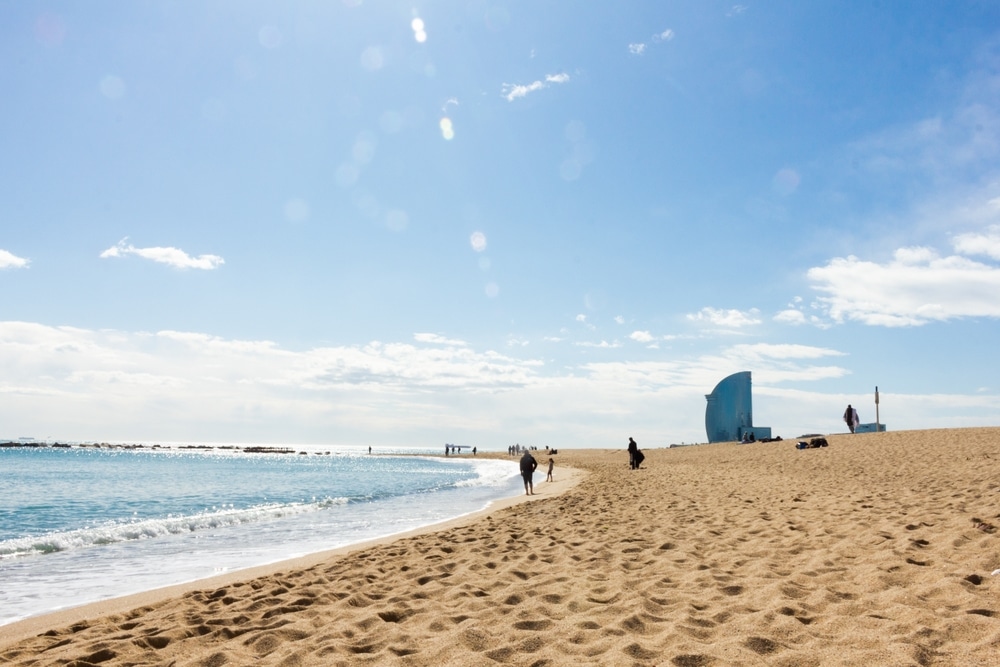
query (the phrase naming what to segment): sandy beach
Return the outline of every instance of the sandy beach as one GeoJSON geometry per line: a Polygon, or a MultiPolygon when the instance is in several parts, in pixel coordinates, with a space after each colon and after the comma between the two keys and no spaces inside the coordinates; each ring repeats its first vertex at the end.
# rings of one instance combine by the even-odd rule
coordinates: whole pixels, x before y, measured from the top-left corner
{"type": "MultiPolygon", "coordinates": [[[[1000,503],[1000,427],[827,436],[829,447],[797,451],[792,440],[744,445],[734,443],[648,450],[641,470],[630,471],[623,437],[620,450],[564,449],[556,456],[555,484],[537,481],[535,497],[503,503],[482,514],[385,541],[46,616],[0,628],[0,663],[12,665],[283,665],[518,665],[675,665],[681,667],[716,665],[1000,665],[1000,571],[1000,503]]],[[[545,480],[543,452],[535,480],[545,480]]]]}

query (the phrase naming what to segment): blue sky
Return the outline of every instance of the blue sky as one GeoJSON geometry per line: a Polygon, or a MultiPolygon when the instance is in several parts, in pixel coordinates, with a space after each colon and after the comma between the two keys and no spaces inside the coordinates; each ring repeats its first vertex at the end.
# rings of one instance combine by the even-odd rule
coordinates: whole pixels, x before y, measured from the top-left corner
{"type": "Polygon", "coordinates": [[[881,391],[880,416],[890,429],[1000,425],[1000,7],[994,3],[688,2],[343,2],[25,2],[0,4],[0,183],[0,436],[81,440],[371,444],[624,447],[630,435],[646,447],[705,441],[705,395],[733,371],[753,373],[755,422],[784,437],[845,430],[840,417],[849,401],[874,422],[873,388],[881,391]]]}

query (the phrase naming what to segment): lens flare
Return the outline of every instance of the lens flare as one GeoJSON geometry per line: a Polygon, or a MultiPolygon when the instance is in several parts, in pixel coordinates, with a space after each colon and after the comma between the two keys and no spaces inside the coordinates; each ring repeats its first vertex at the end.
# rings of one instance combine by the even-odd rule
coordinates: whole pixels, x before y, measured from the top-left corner
{"type": "Polygon", "coordinates": [[[411,27],[414,33],[414,38],[418,43],[422,43],[426,42],[427,38],[424,21],[418,17],[413,19],[411,22],[411,27]]]}
{"type": "Polygon", "coordinates": [[[380,48],[372,46],[365,49],[361,55],[361,66],[370,71],[376,71],[380,69],[384,66],[385,62],[384,56],[380,48]]]}
{"type": "Polygon", "coordinates": [[[487,246],[487,242],[485,234],[480,231],[475,231],[470,237],[470,243],[474,251],[481,252],[485,250],[487,246]]]}
{"type": "Polygon", "coordinates": [[[374,158],[376,147],[376,140],[374,135],[368,132],[362,132],[357,139],[352,148],[352,156],[357,164],[369,164],[374,158]]]}
{"type": "Polygon", "coordinates": [[[38,40],[48,46],[54,46],[60,44],[65,38],[67,31],[66,25],[62,18],[58,15],[46,12],[39,16],[35,25],[35,33],[38,40]]]}
{"type": "Polygon", "coordinates": [[[795,170],[790,168],[781,168],[774,176],[772,180],[772,186],[777,193],[783,196],[788,196],[795,192],[799,187],[801,180],[799,173],[795,170]]]}
{"type": "Polygon", "coordinates": [[[453,139],[455,135],[452,122],[449,118],[443,117],[440,121],[439,125],[444,139],[449,141],[453,139]]]}
{"type": "Polygon", "coordinates": [[[379,125],[381,130],[388,134],[399,132],[403,125],[403,117],[399,112],[390,110],[383,113],[379,119],[379,125]]]}
{"type": "Polygon", "coordinates": [[[561,178],[566,181],[574,181],[580,178],[583,168],[579,161],[572,158],[570,158],[560,163],[559,172],[561,178]]]}
{"type": "Polygon", "coordinates": [[[310,216],[310,208],[307,202],[300,198],[292,198],[287,201],[284,206],[284,215],[286,220],[290,222],[305,222],[310,216]]]}
{"type": "Polygon", "coordinates": [[[409,218],[406,212],[398,209],[393,209],[388,212],[386,218],[386,225],[391,231],[402,232],[407,228],[409,223],[409,218]]]}
{"type": "Polygon", "coordinates": [[[270,25],[265,25],[258,30],[258,40],[261,46],[267,49],[276,49],[281,45],[283,38],[281,31],[277,27],[270,25]]]}
{"type": "Polygon", "coordinates": [[[126,87],[125,83],[120,77],[113,75],[107,75],[101,79],[99,86],[101,92],[107,99],[118,99],[123,97],[126,92],[126,87]]]}

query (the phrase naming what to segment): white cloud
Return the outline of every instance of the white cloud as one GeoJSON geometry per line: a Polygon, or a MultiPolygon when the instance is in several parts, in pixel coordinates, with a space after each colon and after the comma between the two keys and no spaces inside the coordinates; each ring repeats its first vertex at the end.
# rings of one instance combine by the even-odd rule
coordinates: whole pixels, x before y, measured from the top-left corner
{"type": "MultiPolygon", "coordinates": [[[[776,345],[758,344],[730,346],[716,353],[685,360],[631,362],[623,361],[592,363],[585,366],[593,382],[609,392],[631,393],[634,401],[637,387],[640,395],[650,391],[678,390],[695,394],[699,398],[710,391],[718,382],[732,373],[752,368],[755,391],[762,385],[791,381],[814,382],[846,376],[848,369],[833,365],[818,365],[811,362],[829,357],[845,356],[836,350],[802,345],[776,345]]],[[[703,413],[704,405],[702,401],[693,403],[703,413]]]]}
{"type": "Polygon", "coordinates": [[[544,80],[537,80],[529,84],[512,84],[504,83],[502,86],[502,95],[507,101],[511,102],[518,98],[522,98],[533,92],[549,87],[549,84],[562,84],[570,81],[570,76],[564,72],[559,74],[547,75],[544,80]]]}
{"type": "Polygon", "coordinates": [[[614,321],[618,324],[624,324],[625,320],[623,316],[619,315],[614,317],[614,321]]]}
{"type": "Polygon", "coordinates": [[[649,331],[633,331],[629,336],[629,338],[637,342],[644,343],[652,343],[655,339],[649,331]]]}
{"type": "Polygon", "coordinates": [[[1000,260],[1000,225],[991,225],[985,233],[967,233],[956,236],[953,240],[953,246],[956,252],[966,255],[983,255],[992,259],[1000,260]]]}
{"type": "Polygon", "coordinates": [[[1000,115],[997,104],[1000,99],[1000,81],[995,64],[988,55],[977,70],[966,77],[956,95],[956,105],[934,116],[927,117],[873,134],[854,144],[855,154],[849,157],[851,162],[867,170],[866,177],[898,176],[911,179],[917,177],[929,179],[937,185],[985,180],[983,176],[996,175],[996,161],[1000,151],[1000,115]]]}
{"type": "Polygon", "coordinates": [[[698,323],[706,323],[716,326],[735,329],[753,325],[760,324],[759,310],[755,308],[745,311],[734,309],[725,310],[706,307],[697,313],[686,315],[688,320],[698,323]]]}
{"type": "MultiPolygon", "coordinates": [[[[833,325],[829,319],[816,314],[808,314],[804,312],[796,306],[790,305],[787,309],[780,311],[772,317],[773,321],[792,326],[810,325],[820,329],[828,329],[833,325]]],[[[811,306],[818,312],[824,312],[820,304],[815,303],[811,306]]]]}
{"type": "Polygon", "coordinates": [[[774,316],[774,321],[792,325],[798,325],[805,324],[807,320],[804,314],[799,310],[792,308],[781,311],[774,316]]]}
{"type": "Polygon", "coordinates": [[[578,347],[608,349],[616,349],[621,347],[621,343],[617,341],[609,342],[605,340],[601,340],[600,342],[592,342],[584,341],[575,343],[578,347]]]}
{"type": "Polygon", "coordinates": [[[812,268],[806,273],[814,288],[823,295],[818,301],[828,316],[837,323],[849,320],[877,326],[917,326],[932,322],[964,317],[1000,317],[1000,301],[995,297],[1000,291],[1000,268],[957,256],[939,257],[934,250],[922,247],[897,249],[892,260],[882,264],[853,257],[831,259],[826,266],[812,268]]]}
{"type": "MultiPolygon", "coordinates": [[[[652,42],[657,43],[667,42],[672,40],[674,36],[674,31],[671,29],[666,29],[651,36],[652,42]]],[[[628,49],[631,54],[636,55],[643,55],[647,49],[647,44],[643,42],[628,43],[628,49]]]]}
{"type": "Polygon", "coordinates": [[[426,333],[414,333],[414,339],[418,342],[454,346],[465,346],[466,342],[455,339],[449,339],[438,334],[426,333]]]}
{"type": "MultiPolygon", "coordinates": [[[[416,334],[417,344],[374,342],[293,350],[266,340],[233,340],[198,332],[164,331],[155,333],[56,327],[29,322],[0,322],[0,421],[12,436],[40,431],[63,440],[232,442],[425,445],[446,439],[474,438],[482,448],[503,448],[512,438],[559,446],[608,447],[627,428],[647,447],[704,440],[704,396],[729,373],[753,370],[756,422],[781,428],[781,436],[839,427],[839,411],[829,409],[852,401],[853,397],[783,388],[783,382],[805,382],[822,387],[825,380],[847,376],[850,371],[829,361],[845,356],[837,350],[803,345],[758,344],[729,346],[709,354],[638,362],[616,361],[612,342],[589,343],[608,361],[567,365],[516,356],[523,341],[511,339],[510,354],[478,349],[432,334],[416,334]]],[[[1000,412],[1000,396],[989,394],[896,397],[883,391],[883,405],[894,405],[892,428],[991,424],[1000,412]]]]}
{"type": "Polygon", "coordinates": [[[740,344],[730,347],[728,351],[733,357],[748,361],[759,361],[769,359],[783,360],[796,359],[815,359],[832,356],[844,356],[844,353],[828,348],[823,348],[798,344],[779,344],[758,343],[754,344],[740,344]]]}
{"type": "Polygon", "coordinates": [[[463,406],[477,395],[501,393],[539,383],[540,361],[517,359],[492,351],[479,352],[433,335],[419,334],[419,339],[444,345],[420,345],[374,342],[360,346],[319,347],[300,351],[284,349],[267,340],[232,340],[195,332],[163,331],[155,334],[49,326],[22,322],[0,322],[0,366],[10,370],[0,380],[0,422],[15,432],[29,432],[42,426],[51,434],[70,439],[152,438],[162,440],[246,439],[258,442],[329,442],[332,436],[348,442],[382,433],[383,442],[398,441],[399,433],[439,434],[442,428],[473,431],[490,427],[497,402],[489,398],[471,417],[463,406]]]}
{"type": "Polygon", "coordinates": [[[586,314],[581,313],[575,316],[575,321],[583,325],[589,331],[596,331],[596,326],[593,324],[588,322],[586,314]]]}
{"type": "Polygon", "coordinates": [[[156,262],[166,264],[175,268],[184,269],[195,269],[210,270],[215,269],[224,264],[224,259],[216,255],[202,255],[193,257],[179,249],[171,247],[159,247],[139,248],[127,243],[126,237],[116,245],[109,248],[100,254],[100,258],[115,258],[134,255],[156,262]]]}
{"type": "Polygon", "coordinates": [[[536,81],[528,85],[508,84],[503,84],[502,89],[503,96],[509,101],[523,97],[532,92],[545,88],[545,85],[540,81],[536,81]]]}
{"type": "Polygon", "coordinates": [[[0,270],[14,268],[25,268],[29,266],[30,260],[16,256],[8,251],[0,249],[0,270]]]}

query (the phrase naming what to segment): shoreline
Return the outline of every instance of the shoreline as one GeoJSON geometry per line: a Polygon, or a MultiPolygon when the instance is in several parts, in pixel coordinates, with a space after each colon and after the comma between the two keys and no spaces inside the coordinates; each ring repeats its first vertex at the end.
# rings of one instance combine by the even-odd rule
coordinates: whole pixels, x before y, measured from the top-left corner
{"type": "MultiPolygon", "coordinates": [[[[0,625],[0,652],[6,646],[58,626],[76,624],[109,615],[122,613],[188,594],[206,588],[215,588],[262,577],[273,576],[284,571],[310,568],[332,559],[345,558],[355,551],[388,544],[398,540],[465,525],[491,513],[525,502],[531,502],[562,493],[576,485],[585,476],[585,472],[574,468],[561,468],[559,477],[550,482],[536,483],[534,496],[527,496],[523,493],[493,501],[483,509],[409,530],[293,558],[280,560],[269,564],[250,567],[140,592],[44,613],[9,623],[0,625]]],[[[511,459],[506,454],[489,452],[480,457],[501,460],[511,459]]],[[[535,475],[544,478],[541,463],[535,475]]],[[[412,456],[435,456],[424,454],[415,454],[412,456]]]]}
{"type": "Polygon", "coordinates": [[[499,664],[517,667],[603,665],[702,667],[763,664],[788,667],[828,665],[993,665],[1000,643],[1000,517],[1000,427],[827,435],[828,447],[797,450],[794,441],[648,449],[641,470],[629,470],[626,449],[561,449],[556,468],[557,484],[569,467],[581,471],[578,481],[561,492],[511,498],[509,503],[428,531],[279,565],[261,574],[244,572],[150,600],[91,611],[76,620],[46,616],[35,619],[34,636],[0,640],[0,662],[17,667],[64,664],[213,666],[234,665],[390,665],[404,667],[499,664]]]}

